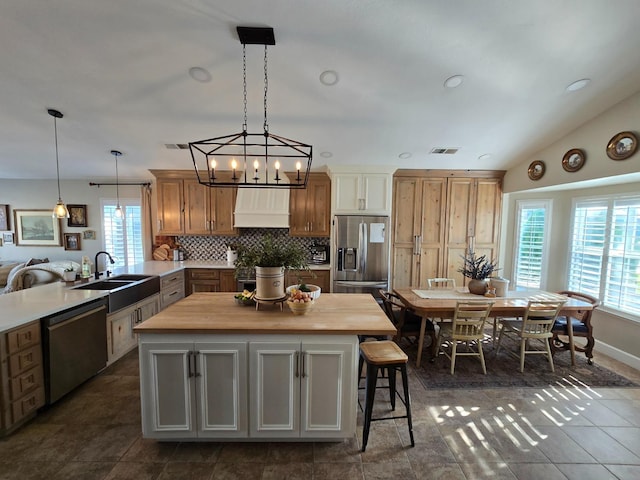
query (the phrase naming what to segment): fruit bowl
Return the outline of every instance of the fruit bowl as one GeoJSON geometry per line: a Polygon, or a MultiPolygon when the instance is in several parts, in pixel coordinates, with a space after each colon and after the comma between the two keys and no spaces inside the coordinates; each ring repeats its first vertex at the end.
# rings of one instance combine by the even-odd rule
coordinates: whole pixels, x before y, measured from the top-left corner
{"type": "Polygon", "coordinates": [[[319,286],[311,284],[295,284],[287,287],[286,291],[287,295],[291,295],[292,291],[299,290],[302,285],[304,285],[308,290],[309,295],[312,299],[316,299],[320,296],[321,292],[321,288],[319,286]]]}
{"type": "Polygon", "coordinates": [[[287,304],[294,315],[303,315],[310,311],[314,304],[314,299],[307,302],[295,302],[291,300],[287,300],[287,304]]]}
{"type": "Polygon", "coordinates": [[[235,302],[239,305],[248,306],[255,306],[254,295],[255,297],[255,292],[249,292],[248,290],[244,290],[244,291],[235,295],[234,298],[235,302]]]}

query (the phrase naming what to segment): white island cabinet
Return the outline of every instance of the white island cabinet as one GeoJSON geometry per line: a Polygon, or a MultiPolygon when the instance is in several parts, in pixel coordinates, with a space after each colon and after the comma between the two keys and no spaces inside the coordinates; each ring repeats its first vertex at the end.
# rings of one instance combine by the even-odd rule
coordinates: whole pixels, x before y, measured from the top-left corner
{"type": "Polygon", "coordinates": [[[259,310],[235,305],[230,293],[196,293],[178,302],[134,329],[139,336],[140,373],[143,434],[146,438],[188,440],[242,439],[252,441],[287,440],[337,440],[353,436],[356,429],[358,334],[393,335],[395,330],[371,295],[345,294],[322,294],[310,313],[295,317],[287,308],[263,307],[259,310]]]}

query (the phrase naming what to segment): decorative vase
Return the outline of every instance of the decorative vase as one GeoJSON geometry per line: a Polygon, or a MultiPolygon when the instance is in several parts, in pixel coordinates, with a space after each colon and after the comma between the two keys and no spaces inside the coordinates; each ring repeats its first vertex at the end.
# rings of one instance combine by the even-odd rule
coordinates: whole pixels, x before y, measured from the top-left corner
{"type": "Polygon", "coordinates": [[[488,281],[485,279],[480,280],[478,279],[470,279],[468,285],[469,292],[473,294],[480,295],[485,295],[488,285],[488,281]]]}
{"type": "Polygon", "coordinates": [[[76,277],[76,272],[74,271],[64,271],[63,274],[64,280],[67,282],[71,282],[75,281],[76,277]]]}
{"type": "Polygon", "coordinates": [[[284,282],[284,267],[256,267],[256,293],[255,297],[259,300],[277,300],[283,298],[285,295],[284,282]]]}

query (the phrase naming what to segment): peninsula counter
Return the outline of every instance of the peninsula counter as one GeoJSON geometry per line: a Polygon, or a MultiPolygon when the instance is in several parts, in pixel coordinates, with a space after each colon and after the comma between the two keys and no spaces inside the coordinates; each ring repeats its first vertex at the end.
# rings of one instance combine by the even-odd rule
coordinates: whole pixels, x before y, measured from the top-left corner
{"type": "Polygon", "coordinates": [[[372,296],[364,294],[321,294],[310,313],[300,316],[293,315],[287,306],[261,305],[259,309],[237,305],[231,293],[196,293],[174,304],[135,328],[139,338],[140,371],[143,435],[148,438],[179,440],[242,440],[257,441],[288,440],[292,441],[337,440],[353,436],[356,428],[358,335],[394,335],[396,330],[372,296]]]}

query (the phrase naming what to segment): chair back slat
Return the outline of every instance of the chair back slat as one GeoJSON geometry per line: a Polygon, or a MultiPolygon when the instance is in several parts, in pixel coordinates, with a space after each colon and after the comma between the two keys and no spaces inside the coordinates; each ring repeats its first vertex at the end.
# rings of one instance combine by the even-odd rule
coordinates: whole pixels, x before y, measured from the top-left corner
{"type": "Polygon", "coordinates": [[[452,335],[454,339],[461,340],[476,339],[483,335],[484,325],[494,302],[488,301],[457,301],[452,324],[452,335]]]}
{"type": "Polygon", "coordinates": [[[456,288],[456,284],[455,279],[451,278],[438,277],[432,278],[427,279],[427,284],[429,289],[452,289],[456,288]]]}
{"type": "Polygon", "coordinates": [[[529,301],[523,318],[522,331],[522,336],[530,338],[547,338],[552,336],[551,330],[558,315],[565,301],[529,301]]]}

